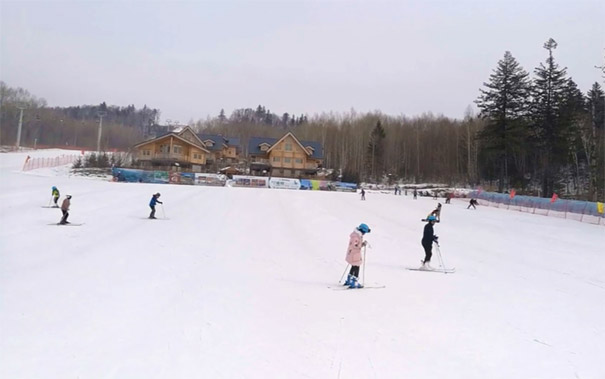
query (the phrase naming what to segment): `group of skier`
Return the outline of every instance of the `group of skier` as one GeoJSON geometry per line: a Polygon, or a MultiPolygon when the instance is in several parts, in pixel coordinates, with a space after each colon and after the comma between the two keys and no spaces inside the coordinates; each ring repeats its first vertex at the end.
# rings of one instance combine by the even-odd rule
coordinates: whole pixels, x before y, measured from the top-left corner
{"type": "MultiPolygon", "coordinates": [[[[62,214],[61,219],[58,224],[60,225],[71,224],[67,220],[69,216],[69,210],[71,203],[72,195],[66,195],[60,207],[59,207],[58,202],[60,195],[60,191],[56,186],[52,186],[51,191],[52,200],[54,204],[53,208],[61,208],[62,214]]],[[[149,207],[151,208],[151,212],[148,218],[151,219],[156,219],[155,214],[156,210],[155,208],[156,204],[163,204],[160,200],[159,202],[160,192],[153,194],[149,203],[149,207]]]]}
{"type": "Polygon", "coordinates": [[[58,224],[63,225],[71,223],[67,220],[69,216],[69,209],[71,204],[71,200],[72,196],[70,195],[66,195],[60,207],[59,207],[58,202],[60,197],[60,193],[59,189],[55,185],[51,189],[51,194],[52,200],[54,204],[53,208],[59,208],[60,208],[62,212],[62,216],[58,224]]]}
{"type": "MultiPolygon", "coordinates": [[[[352,289],[364,287],[359,279],[360,266],[365,258],[362,253],[362,247],[367,246],[367,241],[364,241],[364,236],[372,231],[366,223],[361,223],[350,235],[345,261],[351,266],[346,281],[342,284],[352,289]]],[[[437,207],[427,215],[427,217],[421,221],[426,221],[423,231],[423,235],[421,243],[425,253],[425,257],[421,261],[422,265],[418,270],[433,270],[430,264],[433,253],[433,244],[439,246],[438,241],[438,237],[434,231],[434,224],[441,222],[441,216],[442,204],[438,203],[437,207]]],[[[478,203],[476,199],[472,198],[469,202],[467,209],[471,207],[475,208],[478,203]]],[[[365,200],[365,191],[361,189],[362,200],[365,200]]],[[[452,196],[448,194],[447,199],[448,205],[452,196]]],[[[416,189],[414,189],[414,198],[416,198],[416,189]]]]}

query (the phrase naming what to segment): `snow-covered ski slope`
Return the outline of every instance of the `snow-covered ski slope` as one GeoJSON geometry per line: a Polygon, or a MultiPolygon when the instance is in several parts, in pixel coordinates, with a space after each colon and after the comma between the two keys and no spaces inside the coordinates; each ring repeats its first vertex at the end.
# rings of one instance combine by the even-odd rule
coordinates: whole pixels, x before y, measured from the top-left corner
{"type": "MultiPolygon", "coordinates": [[[[20,172],[25,153],[0,153],[0,378],[605,378],[605,228],[596,225],[479,206],[476,211],[466,209],[466,202],[456,201],[443,206],[442,223],[435,225],[446,265],[457,268],[455,275],[406,271],[424,256],[420,241],[424,224],[418,221],[437,205],[433,199],[367,193],[365,203],[356,194],[347,193],[115,183],[69,176],[64,168],[20,172]],[[350,231],[362,221],[370,226],[365,279],[368,284],[387,285],[384,289],[369,291],[331,291],[345,269],[344,257],[350,231]],[[47,225],[60,220],[60,210],[48,208],[52,185],[73,196],[70,221],[85,224],[74,228],[47,225]],[[159,191],[165,208],[158,207],[159,220],[146,220],[151,193],[159,191]]],[[[58,150],[28,154],[61,154],[58,150]]]]}

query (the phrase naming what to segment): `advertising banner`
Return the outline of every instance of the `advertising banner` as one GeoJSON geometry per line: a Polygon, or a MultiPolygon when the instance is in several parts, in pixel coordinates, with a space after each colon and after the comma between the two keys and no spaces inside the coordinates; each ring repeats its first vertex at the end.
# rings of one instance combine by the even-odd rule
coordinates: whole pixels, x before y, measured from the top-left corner
{"type": "Polygon", "coordinates": [[[269,181],[269,186],[270,188],[281,189],[290,189],[297,190],[301,188],[301,184],[299,179],[287,178],[280,178],[272,177],[269,181]]]}
{"type": "Polygon", "coordinates": [[[336,182],[332,182],[332,186],[336,191],[345,192],[356,192],[357,190],[357,185],[356,183],[336,182]]]}
{"type": "Polygon", "coordinates": [[[234,185],[237,187],[245,187],[264,188],[268,188],[268,177],[243,176],[239,176],[235,175],[233,177],[234,185]]]}
{"type": "Polygon", "coordinates": [[[169,174],[169,178],[170,184],[180,184],[181,178],[181,176],[179,172],[170,172],[169,174]]]}
{"type": "Polygon", "coordinates": [[[194,183],[195,178],[195,174],[193,173],[189,173],[181,172],[180,175],[180,184],[184,184],[193,185],[194,183]]]}
{"type": "Polygon", "coordinates": [[[167,171],[154,171],[153,174],[154,179],[153,180],[154,183],[169,183],[169,176],[167,171]]]}
{"type": "Polygon", "coordinates": [[[225,175],[219,174],[195,173],[195,184],[198,185],[221,186],[225,186],[227,178],[225,175]]]}

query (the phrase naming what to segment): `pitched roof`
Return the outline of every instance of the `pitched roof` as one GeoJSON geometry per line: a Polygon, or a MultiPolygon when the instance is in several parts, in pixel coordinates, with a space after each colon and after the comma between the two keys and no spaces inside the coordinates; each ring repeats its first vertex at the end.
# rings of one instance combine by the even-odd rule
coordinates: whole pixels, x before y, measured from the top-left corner
{"type": "Polygon", "coordinates": [[[197,143],[192,142],[180,136],[176,133],[172,132],[169,132],[162,135],[152,139],[150,139],[134,145],[135,148],[141,146],[160,140],[169,136],[173,137],[188,144],[192,145],[208,153],[211,152],[203,146],[202,146],[197,143]]]}
{"type": "Polygon", "coordinates": [[[239,138],[230,138],[219,135],[197,134],[198,138],[204,143],[208,140],[212,140],[215,144],[211,147],[206,148],[213,151],[221,150],[223,146],[222,145],[230,146],[238,148],[239,146],[239,138]]]}
{"type": "Polygon", "coordinates": [[[278,139],[277,138],[263,137],[251,137],[248,146],[248,150],[249,154],[256,155],[263,155],[267,153],[267,151],[261,151],[260,146],[263,142],[273,146],[278,142],[283,139],[290,133],[300,144],[306,151],[306,147],[312,147],[313,149],[312,154],[309,156],[315,159],[323,159],[323,151],[322,146],[319,142],[313,141],[302,141],[297,139],[291,132],[278,139]]]}

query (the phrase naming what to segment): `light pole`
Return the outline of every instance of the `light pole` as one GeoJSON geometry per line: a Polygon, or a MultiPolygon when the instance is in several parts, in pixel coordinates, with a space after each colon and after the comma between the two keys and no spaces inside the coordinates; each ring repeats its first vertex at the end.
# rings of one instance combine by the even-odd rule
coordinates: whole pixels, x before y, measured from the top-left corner
{"type": "Polygon", "coordinates": [[[16,148],[18,149],[20,148],[20,144],[22,127],[23,110],[26,108],[22,106],[19,106],[18,109],[20,109],[20,114],[18,128],[16,144],[16,148]]]}
{"type": "Polygon", "coordinates": [[[100,118],[98,131],[97,146],[97,152],[100,152],[101,150],[101,146],[102,126],[102,122],[103,118],[106,114],[107,113],[103,111],[99,111],[98,114],[99,118],[100,118]]]}

